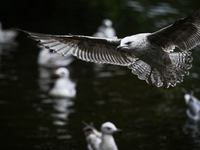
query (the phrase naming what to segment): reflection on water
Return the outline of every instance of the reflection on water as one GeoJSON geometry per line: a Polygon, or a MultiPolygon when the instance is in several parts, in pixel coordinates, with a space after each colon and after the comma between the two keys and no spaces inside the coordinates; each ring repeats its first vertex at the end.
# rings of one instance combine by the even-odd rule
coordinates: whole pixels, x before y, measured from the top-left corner
{"type": "MultiPolygon", "coordinates": [[[[71,113],[75,112],[75,110],[71,108],[74,104],[74,98],[75,94],[72,95],[74,96],[69,95],[69,91],[71,94],[71,92],[76,91],[75,86],[76,84],[72,82],[69,78],[69,70],[66,68],[57,68],[59,69],[53,68],[49,68],[42,66],[40,66],[38,72],[39,70],[39,74],[38,83],[40,89],[43,94],[39,94],[42,99],[41,104],[47,105],[52,107],[52,111],[51,111],[47,114],[51,117],[52,123],[53,125],[57,126],[56,134],[56,138],[59,139],[71,139],[71,134],[70,136],[69,132],[66,127],[68,123],[68,118],[71,113]],[[54,73],[58,74],[60,76],[56,78],[53,78],[55,74],[54,73]],[[63,91],[65,96],[67,94],[67,98],[62,98],[63,96],[62,92],[63,91]],[[49,95],[55,96],[56,97],[50,97],[49,95]],[[54,95],[52,94],[53,92],[51,91],[54,91],[54,95]],[[60,92],[62,95],[58,95],[60,92]],[[63,72],[62,72],[64,69],[64,75],[63,72]],[[56,96],[55,94],[57,91],[56,96]],[[61,91],[61,92],[58,91],[62,90],[61,91]],[[67,70],[67,75],[66,73],[67,70]]],[[[38,108],[37,106],[36,110],[40,112],[42,108],[38,108]]],[[[44,130],[44,127],[40,127],[39,130],[44,130]]]]}
{"type": "Polygon", "coordinates": [[[39,75],[38,82],[39,88],[40,86],[41,91],[48,92],[50,90],[50,86],[52,82],[51,76],[52,78],[53,69],[48,68],[44,67],[40,67],[42,66],[38,67],[39,75]]]}
{"type": "Polygon", "coordinates": [[[192,120],[191,119],[187,119],[187,120],[183,126],[183,132],[186,133],[184,134],[192,139],[189,139],[195,143],[194,149],[199,149],[200,143],[200,123],[192,120]]]}
{"type": "MultiPolygon", "coordinates": [[[[194,59],[192,63],[193,67],[190,69],[191,75],[184,77],[184,82],[173,88],[166,89],[154,87],[151,91],[146,83],[138,79],[128,68],[111,65],[97,65],[81,61],[76,59],[66,67],[70,70],[70,79],[76,80],[76,96],[72,98],[51,97],[49,94],[57,79],[53,77],[53,73],[57,68],[49,68],[37,65],[38,52],[35,43],[28,39],[23,35],[17,39],[18,45],[0,45],[0,138],[1,142],[0,149],[32,149],[67,150],[65,149],[84,150],[88,149],[82,129],[83,127],[82,120],[87,122],[94,121],[97,128],[104,122],[111,121],[125,132],[120,136],[114,135],[119,149],[133,149],[192,150],[196,150],[200,148],[199,134],[199,122],[185,121],[187,117],[185,112],[186,106],[183,98],[184,94],[181,89],[195,92],[195,96],[200,97],[199,74],[200,70],[199,63],[200,58],[199,47],[192,51],[194,59]]],[[[33,23],[29,24],[23,22],[24,29],[32,29],[39,32],[42,31],[49,33],[60,31],[60,33],[72,33],[92,35],[95,32],[103,18],[108,18],[112,20],[118,37],[122,37],[128,35],[141,32],[148,32],[155,31],[159,28],[174,22],[179,17],[184,17],[199,7],[199,1],[190,1],[188,0],[174,3],[155,1],[108,1],[103,2],[91,1],[73,1],[65,5],[61,5],[60,1],[56,1],[53,11],[54,15],[50,17],[50,21],[33,23]]]]}
{"type": "Polygon", "coordinates": [[[200,123],[196,121],[189,119],[187,119],[187,120],[183,127],[183,132],[187,135],[191,137],[196,140],[198,140],[199,144],[200,142],[200,123]]]}
{"type": "MultiPolygon", "coordinates": [[[[65,127],[68,123],[68,118],[71,113],[75,112],[75,110],[70,107],[74,105],[74,104],[73,100],[65,98],[66,99],[48,99],[42,100],[42,103],[45,104],[51,104],[54,111],[49,114],[52,118],[52,124],[56,125],[57,126],[63,126],[65,127]]],[[[56,137],[59,139],[67,139],[71,138],[71,134],[70,136],[68,132],[67,134],[67,129],[63,128],[58,128],[57,131],[58,136],[56,137]]]]}

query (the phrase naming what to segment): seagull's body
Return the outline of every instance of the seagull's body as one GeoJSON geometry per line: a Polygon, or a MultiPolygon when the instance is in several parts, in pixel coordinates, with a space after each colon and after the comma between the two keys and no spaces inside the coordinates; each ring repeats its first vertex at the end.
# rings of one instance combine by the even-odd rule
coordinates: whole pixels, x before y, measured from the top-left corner
{"type": "Polygon", "coordinates": [[[193,120],[198,121],[200,120],[200,102],[197,98],[193,96],[193,92],[190,93],[192,94],[185,94],[184,96],[186,104],[188,108],[187,107],[186,113],[189,118],[193,120]]]}
{"type": "Polygon", "coordinates": [[[153,33],[144,33],[128,36],[122,39],[114,38],[106,38],[86,36],[76,35],[55,35],[35,33],[27,31],[20,30],[30,35],[28,36],[36,41],[40,41],[39,45],[43,45],[44,47],[52,50],[57,53],[61,53],[63,55],[67,55],[71,54],[76,57],[85,61],[100,63],[104,63],[125,66],[131,69],[133,74],[138,75],[138,79],[145,80],[152,87],[154,83],[158,87],[163,86],[167,88],[183,81],[183,76],[189,74],[188,70],[192,67],[191,63],[192,59],[191,53],[187,51],[200,44],[200,9],[199,9],[187,17],[178,20],[174,23],[168,26],[153,33]],[[183,52],[172,52],[177,47],[183,52]]]}
{"type": "Polygon", "coordinates": [[[76,96],[76,83],[72,82],[69,78],[69,73],[68,69],[67,69],[63,67],[59,68],[55,71],[55,74],[59,76],[59,77],[55,82],[54,86],[53,87],[49,92],[49,93],[51,96],[60,97],[65,97],[72,98],[76,96]]]}
{"type": "Polygon", "coordinates": [[[84,129],[83,128],[86,138],[86,140],[88,144],[88,149],[91,150],[118,150],[117,146],[113,137],[112,134],[116,132],[121,132],[121,130],[116,128],[114,124],[110,122],[106,122],[102,124],[101,128],[101,132],[100,132],[94,128],[94,127],[91,123],[91,125],[86,124],[86,128],[85,126],[84,129]]]}

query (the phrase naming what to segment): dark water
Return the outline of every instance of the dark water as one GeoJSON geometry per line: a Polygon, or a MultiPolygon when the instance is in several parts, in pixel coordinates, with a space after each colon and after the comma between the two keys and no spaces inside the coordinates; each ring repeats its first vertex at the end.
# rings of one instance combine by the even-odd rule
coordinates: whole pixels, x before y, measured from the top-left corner
{"type": "MultiPolygon", "coordinates": [[[[189,76],[184,77],[184,82],[173,88],[166,89],[154,87],[151,91],[145,81],[139,80],[128,68],[124,67],[109,65],[97,65],[85,62],[75,59],[75,61],[67,67],[71,73],[71,77],[77,84],[77,93],[76,98],[71,99],[63,98],[51,98],[48,93],[56,79],[51,76],[52,71],[55,69],[43,68],[37,65],[37,57],[39,50],[36,46],[36,42],[26,38],[26,35],[20,34],[17,40],[19,46],[0,45],[0,150],[15,149],[82,150],[87,150],[84,135],[82,131],[83,126],[82,120],[88,122],[93,121],[98,129],[103,122],[110,121],[114,123],[118,128],[123,129],[124,133],[120,135],[115,135],[116,142],[120,150],[133,149],[188,150],[196,150],[200,149],[199,125],[187,119],[185,111],[186,109],[182,89],[189,91],[193,90],[196,97],[200,98],[200,69],[199,65],[200,51],[199,47],[192,50],[194,59],[192,68],[189,76]]],[[[91,35],[95,32],[102,19],[109,18],[113,21],[118,37],[121,37],[141,32],[152,32],[173,22],[180,17],[184,17],[200,7],[200,0],[191,1],[187,0],[173,1],[114,1],[81,1],[53,1],[43,2],[37,1],[6,2],[1,6],[0,15],[2,23],[7,27],[17,27],[33,31],[47,33],[68,34],[66,33],[91,35]]]]}

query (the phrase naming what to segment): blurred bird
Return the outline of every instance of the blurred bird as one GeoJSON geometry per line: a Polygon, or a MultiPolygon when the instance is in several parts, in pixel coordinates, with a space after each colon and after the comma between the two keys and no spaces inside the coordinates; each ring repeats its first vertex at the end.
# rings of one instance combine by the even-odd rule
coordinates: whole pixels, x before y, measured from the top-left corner
{"type": "Polygon", "coordinates": [[[193,120],[198,121],[200,120],[200,102],[197,98],[193,96],[193,92],[189,93],[191,94],[185,94],[184,96],[186,104],[188,108],[187,107],[186,113],[189,118],[193,120]]]}
{"type": "Polygon", "coordinates": [[[144,33],[128,36],[122,39],[112,38],[104,38],[88,36],[74,35],[55,35],[35,33],[18,29],[28,34],[31,39],[38,41],[40,41],[39,45],[42,45],[46,48],[51,49],[57,53],[61,53],[63,55],[67,55],[71,54],[82,60],[87,61],[98,63],[104,63],[117,65],[126,66],[130,69],[132,69],[132,73],[138,76],[139,79],[144,80],[149,84],[150,88],[152,88],[154,83],[158,87],[164,86],[166,89],[170,86],[174,87],[178,83],[183,82],[183,76],[189,74],[188,70],[192,67],[191,63],[192,59],[191,53],[187,51],[200,44],[200,9],[199,9],[187,17],[178,20],[174,23],[153,33],[144,33]],[[183,52],[173,52],[176,46],[183,52]]]}
{"type": "Polygon", "coordinates": [[[1,21],[0,24],[0,44],[13,44],[11,45],[16,44],[15,39],[17,37],[18,33],[17,31],[11,30],[3,30],[1,21]]]}
{"type": "Polygon", "coordinates": [[[51,50],[44,48],[42,48],[39,53],[38,58],[38,64],[42,66],[48,67],[52,68],[50,67],[63,67],[68,65],[75,59],[70,55],[69,55],[66,57],[64,57],[56,53],[52,52],[51,51],[51,50]]]}
{"type": "Polygon", "coordinates": [[[122,132],[121,130],[116,128],[116,127],[113,123],[109,122],[106,122],[102,124],[101,128],[101,132],[95,129],[92,123],[91,124],[83,123],[86,125],[83,129],[84,133],[85,133],[86,139],[88,145],[88,149],[91,150],[118,150],[117,146],[114,139],[112,135],[113,134],[118,132],[118,133],[122,132]]]}
{"type": "Polygon", "coordinates": [[[102,22],[102,23],[101,27],[100,25],[96,33],[95,33],[91,36],[98,37],[112,38],[116,36],[116,32],[114,28],[112,26],[112,21],[108,19],[104,19],[102,22]]]}
{"type": "Polygon", "coordinates": [[[59,76],[59,77],[55,82],[54,86],[53,87],[50,91],[49,93],[51,96],[60,97],[67,97],[72,98],[76,96],[76,83],[72,82],[69,78],[69,72],[67,68],[61,67],[62,68],[58,68],[55,72],[55,74],[59,76]]]}

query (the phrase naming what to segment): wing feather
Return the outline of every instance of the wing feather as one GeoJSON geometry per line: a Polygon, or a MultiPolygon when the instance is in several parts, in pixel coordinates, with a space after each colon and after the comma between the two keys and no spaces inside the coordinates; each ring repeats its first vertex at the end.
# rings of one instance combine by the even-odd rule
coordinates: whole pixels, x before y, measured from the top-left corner
{"type": "Polygon", "coordinates": [[[164,50],[169,52],[169,51],[173,50],[173,48],[177,47],[183,51],[189,50],[200,44],[200,9],[199,9],[187,17],[177,20],[175,23],[168,26],[151,34],[147,37],[149,41],[153,44],[155,44],[163,48],[164,50]]]}
{"type": "Polygon", "coordinates": [[[30,35],[28,37],[34,40],[39,41],[39,45],[45,46],[44,47],[52,50],[57,53],[61,53],[63,55],[67,55],[71,54],[75,56],[80,59],[87,61],[101,63],[105,63],[118,65],[127,66],[134,62],[136,58],[135,56],[127,52],[123,51],[115,51],[115,49],[120,43],[121,39],[113,38],[103,38],[87,36],[75,35],[55,35],[45,34],[35,33],[23,30],[17,29],[30,35]]]}

